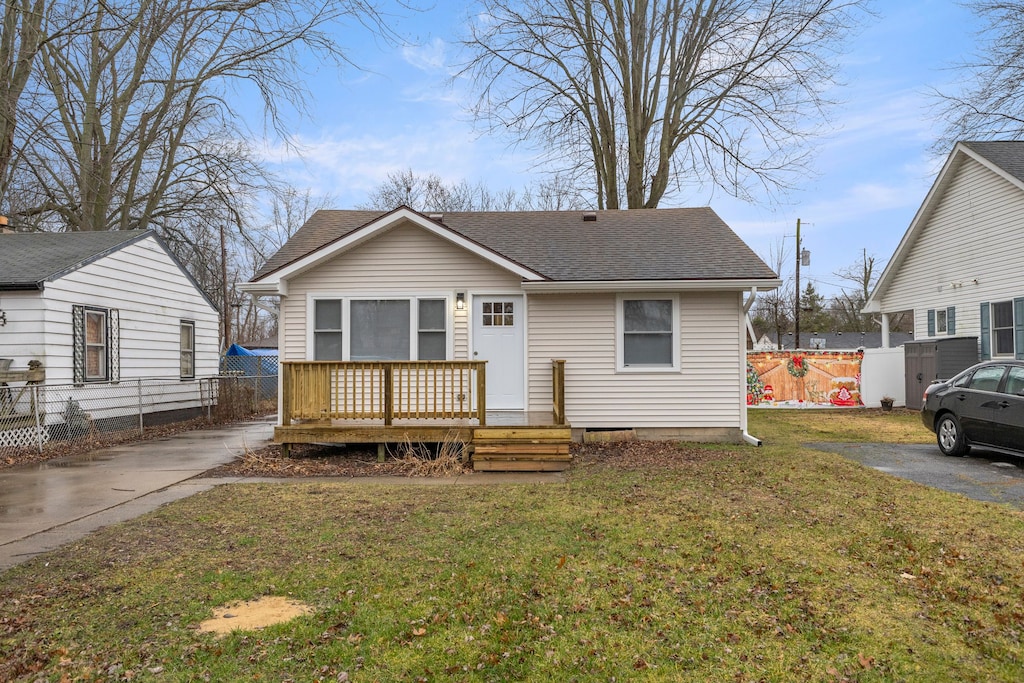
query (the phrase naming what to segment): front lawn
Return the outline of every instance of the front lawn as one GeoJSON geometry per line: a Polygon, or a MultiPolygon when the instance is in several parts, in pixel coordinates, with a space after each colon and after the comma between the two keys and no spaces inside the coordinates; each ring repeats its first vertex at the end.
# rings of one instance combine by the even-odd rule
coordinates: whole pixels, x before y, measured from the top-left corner
{"type": "Polygon", "coordinates": [[[826,440],[932,440],[913,412],[751,410],[750,432],[767,439],[765,447],[668,445],[636,462],[627,444],[587,447],[563,484],[483,486],[324,484],[225,485],[97,534],[2,574],[0,587],[0,680],[543,681],[637,680],[750,681],[1020,681],[1024,677],[1024,515],[1004,506],[981,503],[894,478],[798,444],[826,440]],[[285,596],[309,603],[316,612],[269,628],[218,637],[195,628],[223,604],[265,595],[285,596]]]}

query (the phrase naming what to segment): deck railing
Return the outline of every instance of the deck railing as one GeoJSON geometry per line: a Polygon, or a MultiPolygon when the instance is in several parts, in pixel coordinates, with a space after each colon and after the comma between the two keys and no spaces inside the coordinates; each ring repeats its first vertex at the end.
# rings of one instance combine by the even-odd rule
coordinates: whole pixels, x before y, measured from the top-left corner
{"type": "Polygon", "coordinates": [[[385,361],[363,362],[317,361],[289,361],[281,364],[282,384],[282,425],[289,425],[295,420],[383,420],[385,425],[392,425],[395,419],[429,419],[478,420],[479,425],[485,425],[486,407],[486,363],[481,361],[385,361]]]}

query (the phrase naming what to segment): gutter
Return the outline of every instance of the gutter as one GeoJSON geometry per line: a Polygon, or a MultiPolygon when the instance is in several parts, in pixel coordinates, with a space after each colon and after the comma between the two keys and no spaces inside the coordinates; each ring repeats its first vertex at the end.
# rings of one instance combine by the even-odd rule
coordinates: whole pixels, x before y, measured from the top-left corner
{"type": "Polygon", "coordinates": [[[758,447],[762,446],[762,440],[758,438],[751,435],[745,431],[742,432],[742,437],[745,442],[751,445],[758,447]]]}

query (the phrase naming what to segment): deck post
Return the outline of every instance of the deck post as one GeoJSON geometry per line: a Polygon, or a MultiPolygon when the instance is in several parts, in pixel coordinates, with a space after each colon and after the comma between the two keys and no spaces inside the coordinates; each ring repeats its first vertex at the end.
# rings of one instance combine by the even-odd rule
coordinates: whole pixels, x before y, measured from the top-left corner
{"type": "Polygon", "coordinates": [[[383,376],[382,380],[384,397],[383,395],[384,404],[383,406],[384,424],[387,426],[392,426],[394,417],[394,393],[393,380],[394,374],[392,365],[388,363],[383,366],[383,376]]]}
{"type": "Polygon", "coordinates": [[[477,400],[477,410],[480,426],[485,426],[486,422],[486,361],[478,363],[477,370],[476,384],[477,400]]]}
{"type": "Polygon", "coordinates": [[[291,425],[292,409],[292,371],[293,366],[285,363],[281,369],[281,425],[286,426],[291,425]]]}
{"type": "Polygon", "coordinates": [[[554,423],[557,425],[566,425],[564,385],[565,360],[557,359],[552,359],[552,393],[553,403],[552,410],[554,423]]]}

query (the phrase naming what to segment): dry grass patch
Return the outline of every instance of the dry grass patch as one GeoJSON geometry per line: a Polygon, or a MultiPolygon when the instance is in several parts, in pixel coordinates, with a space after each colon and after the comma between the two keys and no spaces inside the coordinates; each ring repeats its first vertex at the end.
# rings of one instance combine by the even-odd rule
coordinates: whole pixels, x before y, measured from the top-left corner
{"type": "MultiPolygon", "coordinates": [[[[6,572],[0,590],[0,680],[275,680],[588,681],[592,680],[809,681],[1018,681],[1024,679],[1024,515],[895,479],[833,456],[791,445],[805,440],[773,416],[774,438],[761,448],[660,444],[636,451],[632,443],[585,448],[563,484],[480,487],[415,487],[320,483],[226,486],[178,502],[6,572]],[[286,623],[217,638],[193,628],[218,606],[263,595],[288,595],[315,608],[315,613],[286,623]]],[[[878,432],[865,412],[863,421],[830,430],[878,432]]]]}

